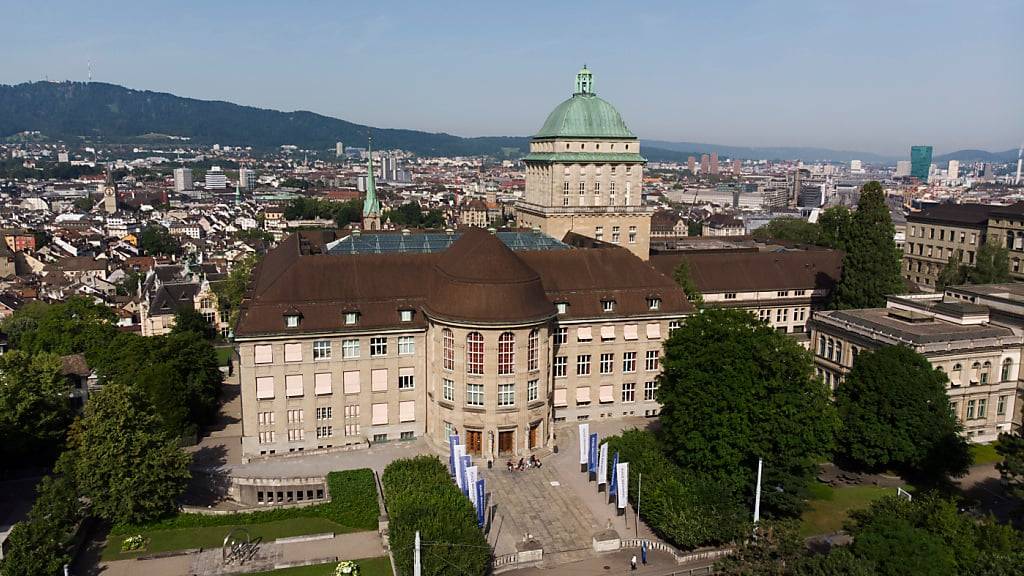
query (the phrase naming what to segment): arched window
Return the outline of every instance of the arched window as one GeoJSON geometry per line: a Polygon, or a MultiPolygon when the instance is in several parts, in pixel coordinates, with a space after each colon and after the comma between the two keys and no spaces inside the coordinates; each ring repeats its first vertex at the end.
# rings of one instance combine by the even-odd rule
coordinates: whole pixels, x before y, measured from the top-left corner
{"type": "Polygon", "coordinates": [[[466,370],[467,374],[483,375],[484,371],[484,337],[478,332],[471,332],[467,335],[466,354],[466,370]]]}
{"type": "Polygon", "coordinates": [[[826,348],[826,340],[825,336],[821,335],[819,337],[819,347],[818,354],[823,357],[825,356],[826,348]]]}
{"type": "Polygon", "coordinates": [[[842,344],[839,340],[836,343],[836,362],[841,363],[842,363],[843,358],[842,353],[842,344]]]}
{"type": "Polygon", "coordinates": [[[834,341],[832,338],[828,338],[827,343],[827,358],[831,361],[834,357],[834,341]]]}
{"type": "Polygon", "coordinates": [[[1001,381],[1009,381],[1012,365],[1012,359],[1007,358],[1002,362],[1001,376],[1001,381]]]}
{"type": "Polygon", "coordinates": [[[515,337],[512,332],[504,332],[499,336],[498,343],[498,375],[508,375],[514,373],[514,357],[515,337]]]}
{"type": "Polygon", "coordinates": [[[530,332],[528,343],[528,371],[535,371],[539,369],[539,329],[535,329],[530,332]]]}
{"type": "Polygon", "coordinates": [[[444,328],[442,332],[443,365],[443,369],[447,371],[454,371],[454,336],[452,331],[448,328],[444,328]]]}
{"type": "Polygon", "coordinates": [[[980,362],[974,362],[971,367],[972,371],[972,383],[976,383],[980,380],[981,366],[980,362]]]}
{"type": "Polygon", "coordinates": [[[992,366],[990,361],[985,361],[982,370],[980,374],[979,381],[982,384],[986,384],[989,380],[989,376],[992,366]]]}

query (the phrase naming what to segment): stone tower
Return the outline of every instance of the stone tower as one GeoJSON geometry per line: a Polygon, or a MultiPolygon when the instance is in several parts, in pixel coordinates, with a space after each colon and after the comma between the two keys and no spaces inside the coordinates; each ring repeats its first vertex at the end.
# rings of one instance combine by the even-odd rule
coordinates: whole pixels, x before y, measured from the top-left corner
{"type": "Polygon", "coordinates": [[[106,173],[106,179],[102,189],[104,211],[108,214],[113,214],[117,212],[117,187],[113,180],[112,171],[112,167],[108,165],[106,173]]]}
{"type": "Polygon", "coordinates": [[[529,153],[524,159],[526,166],[526,194],[515,206],[520,226],[537,228],[558,240],[571,232],[624,247],[643,259],[649,258],[651,209],[642,204],[643,165],[647,162],[640,154],[638,138],[630,131],[614,107],[596,95],[592,72],[584,66],[576,75],[574,93],[551,112],[540,130],[531,140],[529,153]]]}

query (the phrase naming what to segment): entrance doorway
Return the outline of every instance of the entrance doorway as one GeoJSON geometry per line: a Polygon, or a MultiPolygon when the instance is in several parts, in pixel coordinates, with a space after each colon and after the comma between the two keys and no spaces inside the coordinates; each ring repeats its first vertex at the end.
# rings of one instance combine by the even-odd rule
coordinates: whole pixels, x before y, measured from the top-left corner
{"type": "Polygon", "coordinates": [[[531,425],[529,429],[529,437],[528,435],[530,449],[536,449],[538,446],[539,428],[540,424],[539,422],[531,425]]]}
{"type": "Polygon", "coordinates": [[[501,455],[512,453],[514,449],[514,442],[515,430],[510,430],[508,431],[499,431],[498,440],[498,450],[501,455]]]}
{"type": "Polygon", "coordinates": [[[481,453],[482,445],[482,431],[466,430],[466,447],[467,453],[475,454],[479,455],[481,453]]]}

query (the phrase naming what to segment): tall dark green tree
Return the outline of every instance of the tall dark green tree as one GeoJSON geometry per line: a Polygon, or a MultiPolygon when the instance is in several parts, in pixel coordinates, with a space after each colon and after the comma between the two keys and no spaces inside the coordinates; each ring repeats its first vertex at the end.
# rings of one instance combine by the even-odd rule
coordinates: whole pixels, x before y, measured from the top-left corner
{"type": "Polygon", "coordinates": [[[846,250],[846,243],[850,230],[850,225],[852,221],[852,214],[849,209],[844,206],[836,206],[824,210],[819,216],[817,223],[820,229],[820,241],[821,245],[840,250],[846,250]]]}
{"type": "Polygon", "coordinates": [[[863,185],[857,209],[850,221],[846,237],[842,277],[833,294],[831,306],[838,309],[875,308],[884,306],[886,295],[900,293],[905,289],[900,274],[900,254],[894,242],[895,231],[882,187],[880,183],[873,181],[863,185]]]}
{"type": "Polygon", "coordinates": [[[212,340],[216,335],[216,330],[213,325],[204,318],[201,313],[193,308],[181,308],[175,315],[172,333],[178,333],[193,332],[208,340],[212,340]]]}
{"type": "Polygon", "coordinates": [[[0,564],[0,576],[31,576],[60,574],[63,565],[71,561],[69,544],[82,517],[82,506],[71,478],[66,475],[44,477],[37,489],[38,496],[26,520],[15,525],[5,545],[5,558],[0,564]]]}
{"type": "Polygon", "coordinates": [[[944,373],[933,368],[923,356],[905,346],[887,346],[878,350],[859,353],[845,381],[836,388],[836,404],[842,425],[837,438],[837,457],[846,464],[870,470],[895,469],[930,480],[939,480],[947,474],[963,475],[972,461],[965,439],[961,435],[961,426],[950,408],[945,388],[947,378],[944,373]]]}
{"type": "Polygon", "coordinates": [[[943,267],[936,281],[936,286],[939,291],[943,290],[948,286],[957,286],[965,283],[968,275],[968,267],[962,264],[956,254],[952,254],[949,258],[947,262],[943,267]]]}
{"type": "Polygon", "coordinates": [[[61,469],[71,473],[80,495],[89,499],[93,513],[114,523],[135,524],[153,520],[174,512],[177,506],[176,500],[184,490],[190,477],[188,468],[191,456],[177,446],[177,437],[164,431],[157,416],[141,391],[113,382],[90,398],[84,418],[76,422],[69,437],[69,448],[61,457],[61,469]]]}
{"type": "Polygon", "coordinates": [[[658,401],[662,404],[660,437],[670,458],[684,468],[708,474],[752,493],[758,458],[764,458],[766,484],[773,488],[764,492],[764,504],[768,512],[795,516],[803,507],[802,496],[818,462],[830,453],[837,420],[824,383],[812,375],[811,355],[792,339],[767,326],[744,310],[705,309],[701,314],[690,317],[684,326],[674,331],[666,344],[663,371],[659,378],[658,401]]]}
{"type": "Polygon", "coordinates": [[[69,384],[61,374],[61,359],[57,355],[45,353],[32,355],[20,350],[12,350],[0,357],[0,436],[5,440],[0,446],[0,456],[6,465],[23,465],[28,464],[49,465],[55,460],[63,446],[66,433],[73,416],[68,398],[69,384]]]}
{"type": "Polygon", "coordinates": [[[967,279],[970,284],[1004,283],[1010,281],[1009,260],[1008,249],[998,245],[994,242],[986,242],[979,247],[975,263],[967,272],[967,279]]]}
{"type": "Polygon", "coordinates": [[[698,308],[703,305],[703,297],[692,278],[689,264],[687,260],[682,260],[676,267],[673,272],[673,279],[683,290],[688,300],[698,308]]]}

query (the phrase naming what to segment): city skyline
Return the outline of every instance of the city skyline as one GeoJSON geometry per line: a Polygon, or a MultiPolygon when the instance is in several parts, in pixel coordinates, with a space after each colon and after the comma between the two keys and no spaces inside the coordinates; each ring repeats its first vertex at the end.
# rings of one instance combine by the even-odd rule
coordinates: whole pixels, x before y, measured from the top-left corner
{"type": "Polygon", "coordinates": [[[1014,102],[1024,82],[1011,74],[1014,56],[1024,48],[1010,26],[1024,10],[1010,1],[971,5],[971,18],[988,25],[968,29],[960,25],[960,6],[868,5],[822,7],[803,2],[770,7],[748,2],[729,6],[652,4],[626,14],[612,4],[561,6],[527,5],[516,14],[454,4],[445,9],[415,5],[359,6],[251,4],[245,13],[228,7],[181,4],[173,12],[111,1],[88,7],[58,1],[47,18],[40,19],[25,6],[11,6],[9,42],[19,47],[20,57],[0,71],[0,82],[10,84],[45,79],[87,80],[91,64],[93,80],[192,97],[288,111],[305,110],[377,127],[413,129],[462,135],[532,135],[544,121],[538,113],[571,95],[573,73],[585,63],[595,72],[595,91],[620,109],[632,130],[643,139],[698,142],[740,146],[802,146],[861,151],[904,157],[912,144],[931,144],[938,153],[971,148],[999,151],[1018,147],[1024,135],[1024,109],[1014,102]],[[622,47],[615,36],[643,37],[643,45],[622,47]],[[83,28],[103,33],[80,34],[83,28]]]}

